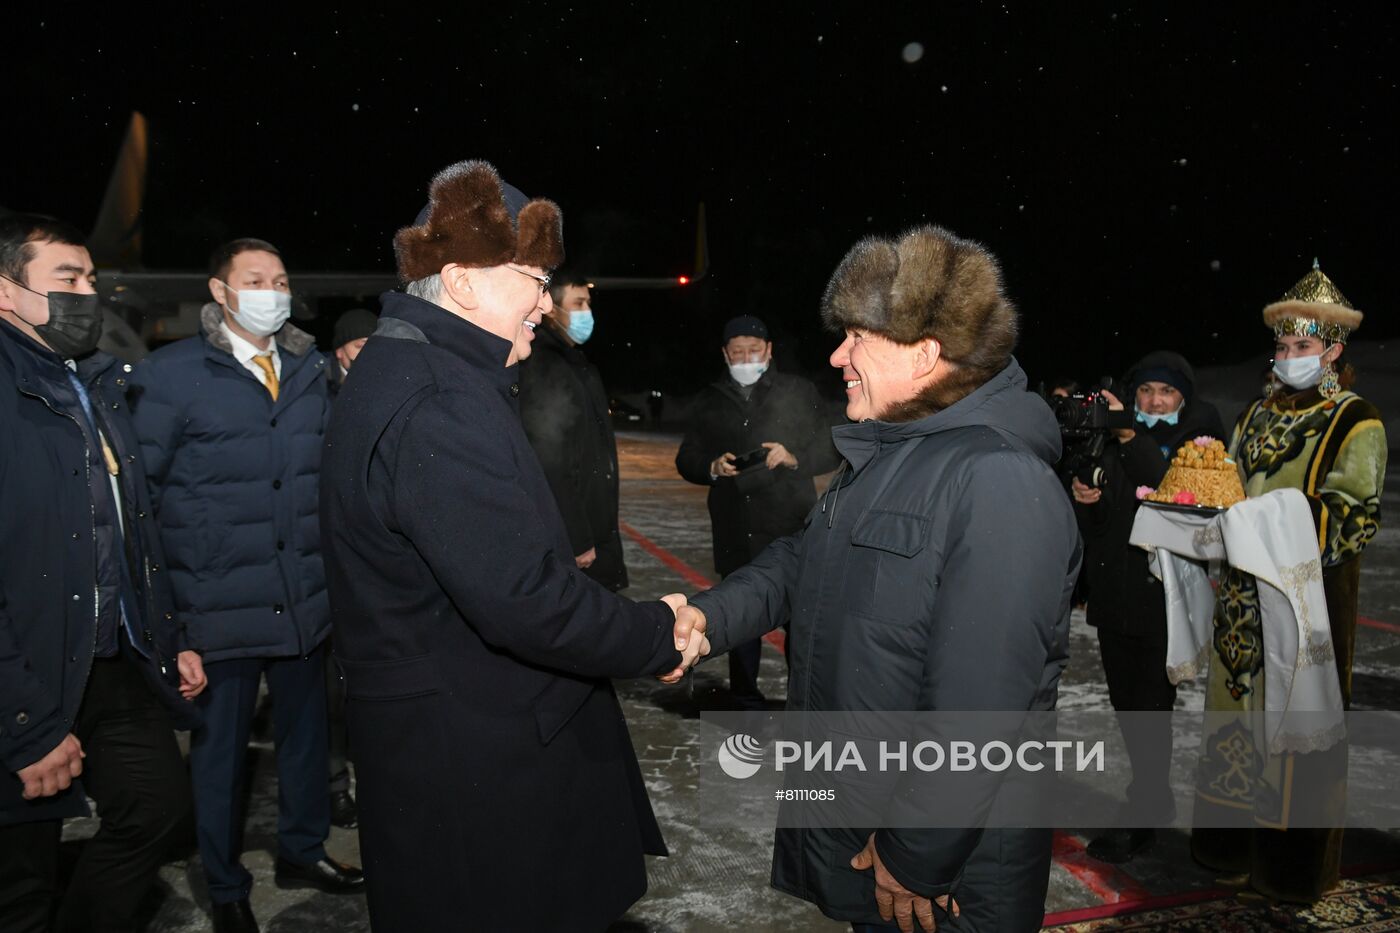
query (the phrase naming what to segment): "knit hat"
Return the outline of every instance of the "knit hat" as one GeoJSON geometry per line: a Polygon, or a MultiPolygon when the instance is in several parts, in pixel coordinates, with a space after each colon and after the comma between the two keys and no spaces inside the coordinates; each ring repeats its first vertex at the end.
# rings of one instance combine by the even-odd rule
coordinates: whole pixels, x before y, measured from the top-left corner
{"type": "Polygon", "coordinates": [[[1161,382],[1176,388],[1182,395],[1185,401],[1191,401],[1194,395],[1195,377],[1194,369],[1183,355],[1169,350],[1157,350],[1149,353],[1134,363],[1127,372],[1125,380],[1129,396],[1122,399],[1127,405],[1132,403],[1132,396],[1139,386],[1147,382],[1161,382]]]}
{"type": "Polygon", "coordinates": [[[756,337],[765,341],[769,341],[769,332],[764,322],[756,316],[748,315],[741,315],[730,319],[724,326],[722,342],[726,344],[735,337],[746,336],[756,337]]]}
{"type": "Polygon", "coordinates": [[[375,331],[378,323],[377,315],[367,309],[356,308],[342,313],[336,321],[333,330],[333,348],[338,349],[354,340],[370,337],[375,331]]]}
{"type": "Polygon", "coordinates": [[[1181,370],[1167,367],[1153,367],[1139,370],[1134,373],[1131,381],[1134,388],[1148,382],[1157,382],[1166,384],[1175,388],[1185,397],[1190,397],[1192,390],[1192,383],[1181,370]]]}

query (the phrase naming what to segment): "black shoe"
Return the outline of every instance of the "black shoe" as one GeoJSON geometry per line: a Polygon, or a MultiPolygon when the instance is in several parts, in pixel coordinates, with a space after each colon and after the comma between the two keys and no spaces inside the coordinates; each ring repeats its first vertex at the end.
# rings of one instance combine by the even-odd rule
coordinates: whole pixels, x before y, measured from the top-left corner
{"type": "Polygon", "coordinates": [[[211,911],[214,933],[259,933],[259,928],[248,902],[247,898],[227,903],[215,903],[211,905],[211,911]]]}
{"type": "Polygon", "coordinates": [[[749,693],[747,694],[732,694],[734,711],[747,712],[768,712],[766,697],[761,693],[749,693]]]}
{"type": "Polygon", "coordinates": [[[328,857],[310,865],[299,865],[279,856],[276,861],[275,882],[279,888],[300,888],[313,887],[328,893],[338,894],[364,892],[364,877],[361,869],[333,860],[328,857]]]}
{"type": "Polygon", "coordinates": [[[356,802],[348,791],[334,791],[330,793],[331,813],[331,823],[336,826],[348,829],[356,828],[358,817],[356,802]]]}
{"type": "Polygon", "coordinates": [[[1089,856],[1103,862],[1117,864],[1128,862],[1137,854],[1155,843],[1155,829],[1126,829],[1118,828],[1108,830],[1091,841],[1087,848],[1089,856]]]}

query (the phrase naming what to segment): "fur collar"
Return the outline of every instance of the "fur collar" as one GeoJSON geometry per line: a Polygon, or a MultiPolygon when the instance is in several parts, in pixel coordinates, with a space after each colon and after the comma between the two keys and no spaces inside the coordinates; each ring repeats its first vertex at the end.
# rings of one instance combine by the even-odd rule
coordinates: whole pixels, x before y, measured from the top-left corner
{"type": "MultiPolygon", "coordinates": [[[[232,346],[221,326],[224,321],[222,308],[217,302],[208,302],[201,308],[201,323],[205,336],[209,343],[218,349],[231,355],[233,351],[232,346]]],[[[315,346],[315,341],[312,336],[288,322],[273,337],[279,349],[300,357],[315,346]]]]}

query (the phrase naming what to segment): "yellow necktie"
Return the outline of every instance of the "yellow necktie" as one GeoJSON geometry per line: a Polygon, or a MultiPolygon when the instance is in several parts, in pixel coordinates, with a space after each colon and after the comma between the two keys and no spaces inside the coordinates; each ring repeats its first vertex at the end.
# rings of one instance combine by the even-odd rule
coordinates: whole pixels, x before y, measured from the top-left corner
{"type": "Polygon", "coordinates": [[[265,383],[273,401],[277,401],[279,390],[279,381],[270,355],[255,355],[251,361],[265,372],[265,383]]]}

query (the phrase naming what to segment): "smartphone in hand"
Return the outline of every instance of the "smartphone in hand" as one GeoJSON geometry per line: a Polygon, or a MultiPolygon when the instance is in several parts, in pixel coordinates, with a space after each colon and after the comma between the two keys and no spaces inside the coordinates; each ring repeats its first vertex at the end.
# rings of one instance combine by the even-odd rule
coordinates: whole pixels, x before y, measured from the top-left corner
{"type": "Polygon", "coordinates": [[[738,471],[742,472],[755,466],[761,465],[765,463],[769,452],[767,448],[760,447],[738,456],[731,464],[738,471]]]}

